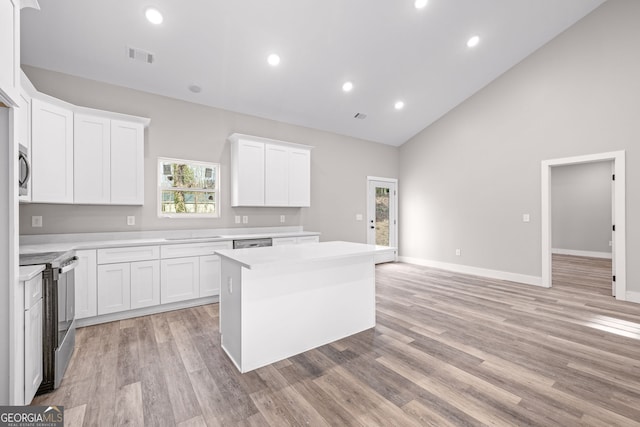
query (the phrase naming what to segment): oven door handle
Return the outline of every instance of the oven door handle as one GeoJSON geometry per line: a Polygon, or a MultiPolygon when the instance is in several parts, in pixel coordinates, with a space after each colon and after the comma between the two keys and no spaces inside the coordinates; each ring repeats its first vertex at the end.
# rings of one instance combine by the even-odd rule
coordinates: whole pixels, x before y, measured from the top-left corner
{"type": "Polygon", "coordinates": [[[72,262],[59,269],[59,274],[64,274],[74,269],[79,265],[79,261],[77,257],[74,257],[72,262]]]}

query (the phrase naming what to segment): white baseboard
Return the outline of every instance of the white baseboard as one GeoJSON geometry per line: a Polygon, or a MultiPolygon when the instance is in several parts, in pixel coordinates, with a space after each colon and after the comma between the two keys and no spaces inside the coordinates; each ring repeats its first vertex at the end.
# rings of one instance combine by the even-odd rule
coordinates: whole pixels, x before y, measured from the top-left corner
{"type": "Polygon", "coordinates": [[[626,297],[625,301],[630,302],[636,303],[640,303],[640,292],[631,291],[627,291],[625,297],[626,295],[626,297]]]}
{"type": "Polygon", "coordinates": [[[542,279],[541,277],[488,269],[463,265],[409,257],[400,256],[398,261],[408,263],[446,270],[458,273],[473,275],[495,279],[509,281],[537,286],[542,286],[542,279]]]}
{"type": "Polygon", "coordinates": [[[612,259],[612,253],[608,252],[603,252],[589,251],[566,249],[556,248],[552,248],[552,254],[556,254],[576,256],[597,258],[612,259]]]}

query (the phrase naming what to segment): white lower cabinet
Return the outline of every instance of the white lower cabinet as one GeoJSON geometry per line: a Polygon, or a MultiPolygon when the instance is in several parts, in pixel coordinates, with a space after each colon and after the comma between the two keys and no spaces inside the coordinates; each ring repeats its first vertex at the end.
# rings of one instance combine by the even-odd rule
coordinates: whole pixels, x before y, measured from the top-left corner
{"type": "Polygon", "coordinates": [[[36,392],[42,381],[43,375],[43,354],[42,350],[43,336],[42,276],[41,274],[24,283],[25,295],[24,328],[24,400],[25,404],[29,404],[32,400],[36,392]]]}
{"type": "Polygon", "coordinates": [[[130,309],[131,297],[131,268],[130,263],[120,263],[114,264],[98,265],[98,315],[113,313],[130,309]]]}
{"type": "Polygon", "coordinates": [[[132,262],[130,267],[131,279],[131,309],[153,306],[160,304],[160,262],[157,260],[151,261],[132,262]]]}
{"type": "Polygon", "coordinates": [[[191,299],[199,297],[200,275],[199,257],[186,257],[184,258],[165,259],[161,260],[161,303],[163,304],[191,299]]]}
{"type": "Polygon", "coordinates": [[[200,278],[200,283],[199,296],[202,297],[219,295],[220,287],[220,258],[216,255],[210,255],[208,256],[202,256],[199,258],[200,278]]]}
{"type": "Polygon", "coordinates": [[[79,319],[96,316],[97,314],[97,255],[96,250],[79,250],[75,252],[80,264],[73,270],[74,274],[75,292],[75,309],[76,319],[79,319]]]}

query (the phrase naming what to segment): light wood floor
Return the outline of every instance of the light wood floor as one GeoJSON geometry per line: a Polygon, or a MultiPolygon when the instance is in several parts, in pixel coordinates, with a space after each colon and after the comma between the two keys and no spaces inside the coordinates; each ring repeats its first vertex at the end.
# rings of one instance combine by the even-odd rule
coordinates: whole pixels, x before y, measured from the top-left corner
{"type": "Polygon", "coordinates": [[[425,426],[533,425],[542,426],[640,426],[640,305],[621,302],[569,281],[555,281],[551,290],[463,275],[400,263],[380,265],[377,269],[377,324],[376,328],[241,376],[219,348],[217,304],[79,329],[76,351],[60,389],[36,398],[34,405],[64,405],[67,425],[238,426],[425,426]]]}

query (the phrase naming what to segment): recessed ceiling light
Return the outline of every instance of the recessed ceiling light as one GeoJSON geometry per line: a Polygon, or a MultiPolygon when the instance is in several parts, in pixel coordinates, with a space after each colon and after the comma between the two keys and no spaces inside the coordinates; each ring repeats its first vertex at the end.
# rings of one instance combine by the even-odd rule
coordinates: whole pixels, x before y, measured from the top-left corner
{"type": "Polygon", "coordinates": [[[279,65],[280,61],[280,59],[279,55],[275,54],[270,54],[267,59],[268,63],[272,66],[276,66],[279,65]]]}
{"type": "Polygon", "coordinates": [[[404,107],[404,102],[402,101],[397,101],[394,105],[395,109],[398,110],[402,110],[404,107]]]}
{"type": "Polygon", "coordinates": [[[350,92],[353,88],[353,83],[349,81],[348,81],[343,84],[342,89],[345,92],[350,92]]]}
{"type": "Polygon", "coordinates": [[[480,37],[476,35],[473,35],[467,42],[467,46],[471,48],[477,46],[480,40],[480,37]]]}
{"type": "Polygon", "coordinates": [[[162,15],[157,9],[153,8],[147,8],[145,11],[145,16],[149,22],[154,23],[152,24],[158,25],[162,23],[163,21],[163,17],[162,15]]]}
{"type": "Polygon", "coordinates": [[[428,0],[415,0],[414,5],[416,9],[421,9],[427,6],[428,0]]]}

